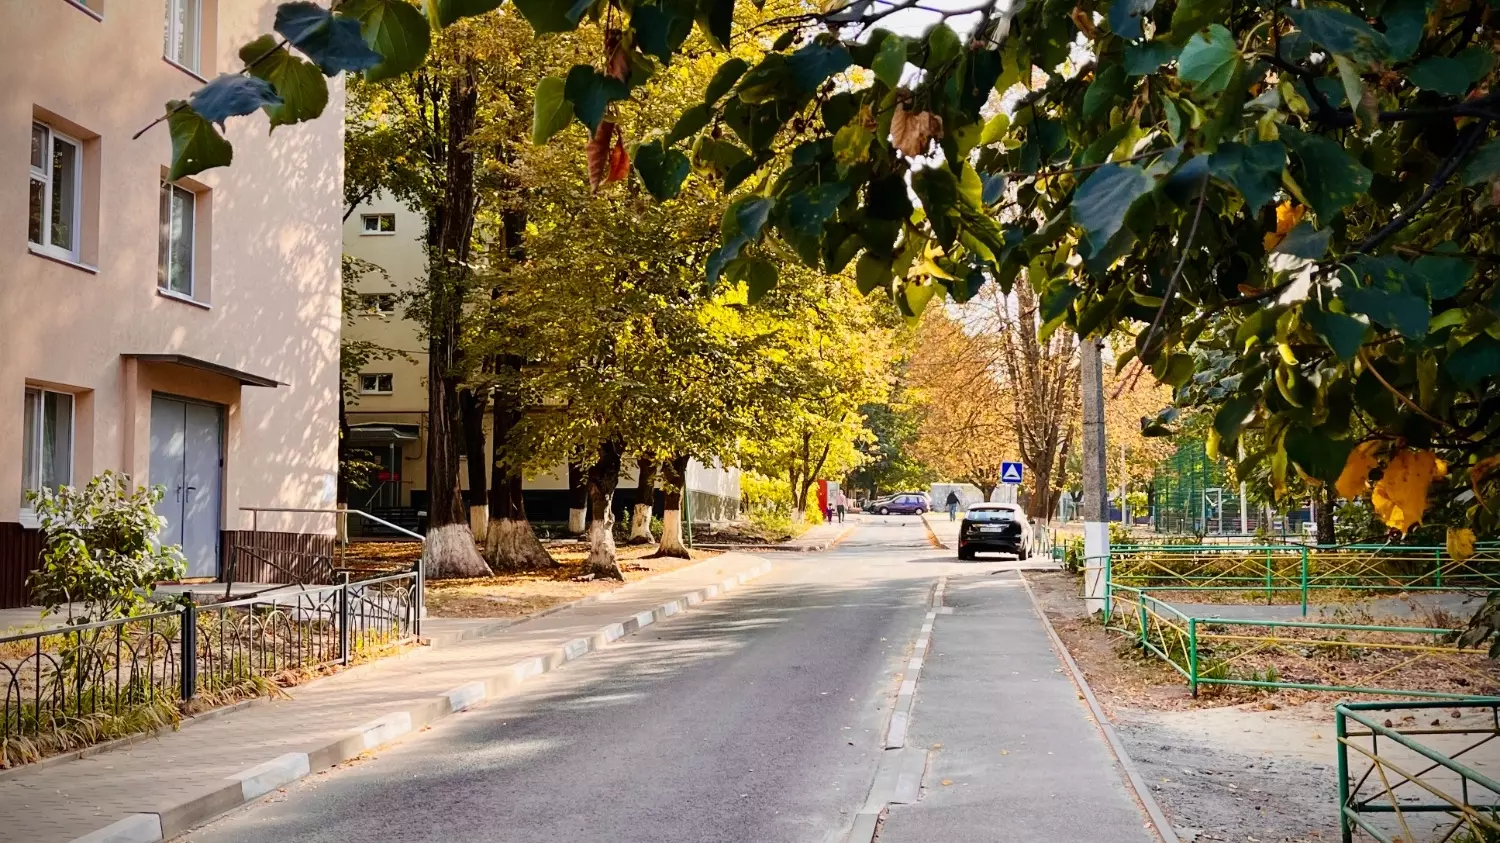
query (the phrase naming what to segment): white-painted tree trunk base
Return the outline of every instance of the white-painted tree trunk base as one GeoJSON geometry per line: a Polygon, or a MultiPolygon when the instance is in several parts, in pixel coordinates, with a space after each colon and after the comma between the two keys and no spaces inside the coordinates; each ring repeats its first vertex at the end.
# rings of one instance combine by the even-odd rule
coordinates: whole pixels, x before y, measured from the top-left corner
{"type": "Polygon", "coordinates": [[[1105,582],[1106,571],[1105,566],[1109,552],[1109,523],[1101,521],[1088,521],[1084,523],[1085,555],[1084,582],[1084,594],[1087,613],[1092,615],[1104,610],[1105,582]]]}
{"type": "Polygon", "coordinates": [[[586,510],[581,508],[570,508],[568,517],[567,528],[568,533],[572,535],[581,535],[585,532],[587,520],[586,514],[586,510]]]}
{"type": "Polygon", "coordinates": [[[489,514],[488,504],[469,506],[470,529],[476,540],[483,541],[487,538],[489,514]]]}
{"type": "Polygon", "coordinates": [[[623,573],[618,564],[613,533],[613,519],[609,517],[593,519],[588,526],[589,553],[585,561],[590,573],[598,578],[623,580],[623,573]]]}
{"type": "Polygon", "coordinates": [[[497,571],[513,571],[552,567],[557,564],[538,539],[529,521],[501,518],[489,520],[486,540],[486,555],[492,568],[497,571]]]}
{"type": "Polygon", "coordinates": [[[662,534],[656,555],[665,557],[686,558],[691,558],[689,548],[684,544],[683,536],[682,509],[666,509],[663,513],[663,519],[662,534]]]}
{"type": "Polygon", "coordinates": [[[627,543],[634,545],[654,543],[655,539],[651,531],[651,503],[638,503],[633,506],[631,522],[631,531],[627,543]]]}
{"type": "Polygon", "coordinates": [[[477,548],[468,525],[460,523],[429,528],[424,545],[425,570],[427,579],[466,578],[489,576],[491,572],[477,548]]]}

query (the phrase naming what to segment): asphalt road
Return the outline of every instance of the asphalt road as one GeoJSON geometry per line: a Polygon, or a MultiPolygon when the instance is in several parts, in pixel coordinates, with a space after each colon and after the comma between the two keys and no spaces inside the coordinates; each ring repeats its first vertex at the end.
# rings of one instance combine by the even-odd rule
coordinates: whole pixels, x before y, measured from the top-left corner
{"type": "Polygon", "coordinates": [[[372,757],[305,780],[183,838],[200,843],[345,843],[349,841],[473,841],[597,843],[659,842],[820,843],[842,839],[871,785],[891,704],[935,578],[976,568],[930,546],[918,518],[866,516],[858,532],[828,553],[776,557],[778,569],[737,594],[706,604],[526,685],[519,694],[457,716],[372,757]]]}

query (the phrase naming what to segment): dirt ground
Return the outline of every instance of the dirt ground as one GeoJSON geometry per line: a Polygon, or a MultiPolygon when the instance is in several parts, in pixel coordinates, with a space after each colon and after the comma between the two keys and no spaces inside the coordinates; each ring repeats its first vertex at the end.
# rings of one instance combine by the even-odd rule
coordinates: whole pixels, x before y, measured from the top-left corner
{"type": "Polygon", "coordinates": [[[1309,843],[1338,840],[1337,783],[1332,707],[1342,696],[1293,691],[1269,692],[1233,689],[1191,696],[1182,677],[1159,659],[1142,657],[1121,635],[1111,634],[1085,616],[1077,577],[1059,572],[1027,573],[1049,618],[1112,719],[1127,750],[1184,841],[1233,841],[1237,843],[1309,843]]]}
{"type": "MultiPolygon", "coordinates": [[[[475,579],[428,582],[426,598],[428,613],[431,617],[490,618],[516,617],[544,610],[560,604],[611,591],[628,583],[681,568],[719,555],[718,551],[693,550],[691,559],[668,558],[650,559],[655,546],[622,546],[616,551],[626,578],[624,582],[609,580],[582,580],[587,547],[584,543],[551,544],[548,549],[560,565],[552,569],[475,579]]],[[[345,562],[352,568],[403,565],[410,564],[420,553],[420,544],[413,542],[368,542],[351,544],[345,562]]]]}

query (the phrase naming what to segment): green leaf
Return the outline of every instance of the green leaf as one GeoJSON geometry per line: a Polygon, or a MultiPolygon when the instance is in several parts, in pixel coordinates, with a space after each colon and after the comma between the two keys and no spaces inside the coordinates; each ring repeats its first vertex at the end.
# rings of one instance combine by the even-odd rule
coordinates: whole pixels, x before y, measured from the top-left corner
{"type": "Polygon", "coordinates": [[[1208,27],[1207,34],[1195,33],[1188,41],[1178,59],[1178,77],[1193,84],[1196,91],[1204,95],[1211,95],[1223,90],[1229,82],[1239,58],[1237,45],[1232,34],[1223,25],[1215,24],[1208,27]]]}
{"type": "Polygon", "coordinates": [[[1246,145],[1232,142],[1222,143],[1209,159],[1209,168],[1212,175],[1234,186],[1245,199],[1248,214],[1257,214],[1263,206],[1272,200],[1279,186],[1285,162],[1285,146],[1277,140],[1246,145]]]}
{"type": "Polygon", "coordinates": [[[1112,32],[1124,39],[1131,41],[1141,38],[1143,34],[1143,22],[1150,11],[1154,8],[1155,0],[1112,0],[1108,14],[1109,27],[1112,32]]]}
{"type": "Polygon", "coordinates": [[[438,26],[447,26],[462,18],[476,16],[494,10],[500,6],[503,0],[427,0],[430,12],[438,26]]]}
{"type": "Polygon", "coordinates": [[[1286,254],[1296,257],[1314,260],[1320,259],[1326,254],[1332,233],[1332,229],[1316,230],[1307,220],[1297,224],[1273,250],[1273,252],[1286,254]]]}
{"type": "Polygon", "coordinates": [[[950,62],[959,57],[963,49],[962,43],[956,33],[945,23],[937,23],[926,33],[927,55],[921,65],[924,69],[932,70],[946,66],[950,62]]]}
{"type": "Polygon", "coordinates": [[[938,285],[932,282],[918,283],[909,279],[902,287],[902,297],[899,303],[903,305],[902,311],[910,320],[920,316],[929,302],[934,296],[938,289],[938,285]]]}
{"type": "Polygon", "coordinates": [[[276,38],[264,34],[241,49],[238,56],[246,63],[250,74],[271,84],[282,100],[281,104],[265,107],[272,128],[313,119],[321,115],[327,104],[329,94],[326,80],[317,67],[279,47],[276,38]]]}
{"type": "Polygon", "coordinates": [[[1479,147],[1471,156],[1463,170],[1463,182],[1466,186],[1500,181],[1500,138],[1494,138],[1479,147]]]}
{"type": "Polygon", "coordinates": [[[736,259],[743,248],[750,241],[745,236],[739,235],[728,240],[707,259],[705,269],[706,279],[710,287],[716,284],[720,276],[730,263],[736,259]]]}
{"type": "Polygon", "coordinates": [[[1318,135],[1305,134],[1288,126],[1281,126],[1280,136],[1302,167],[1298,181],[1309,204],[1325,225],[1340,211],[1368,192],[1372,181],[1372,172],[1352,158],[1342,146],[1331,139],[1318,135]]]}
{"type": "Polygon", "coordinates": [[[1171,18],[1169,40],[1178,43],[1183,43],[1193,34],[1207,26],[1220,23],[1228,18],[1228,0],[1181,0],[1176,7],[1171,18]]]}
{"type": "Polygon", "coordinates": [[[222,74],[193,93],[190,98],[191,107],[205,119],[222,127],[227,117],[248,115],[263,107],[281,106],[282,101],[272,86],[261,78],[236,74],[222,74]]]}
{"type": "Polygon", "coordinates": [[[866,191],[866,211],[869,216],[876,219],[901,221],[910,218],[913,210],[905,179],[898,172],[871,180],[866,191]]]}
{"type": "Polygon", "coordinates": [[[797,50],[787,58],[787,65],[796,88],[802,94],[813,94],[825,80],[849,67],[852,63],[852,56],[841,44],[827,45],[817,40],[797,50]]]}
{"type": "Polygon", "coordinates": [[[554,135],[566,127],[573,118],[573,105],[565,96],[565,80],[558,76],[548,76],[539,81],[534,97],[534,112],[532,134],[532,142],[536,145],[543,145],[554,135]]]}
{"type": "Polygon", "coordinates": [[[367,70],[381,63],[383,57],[364,42],[359,22],[354,19],[334,14],[314,3],[305,0],[280,4],[274,18],[274,30],[321,69],[325,75],[332,76],[342,72],[354,72],[367,70]]]}
{"type": "Polygon", "coordinates": [[[1456,383],[1463,389],[1471,389],[1485,379],[1500,373],[1500,341],[1482,333],[1477,335],[1449,356],[1444,367],[1456,383]]]}
{"type": "Polygon", "coordinates": [[[1321,45],[1331,52],[1368,59],[1388,55],[1388,50],[1384,37],[1363,20],[1343,10],[1328,6],[1319,6],[1310,8],[1286,8],[1286,14],[1298,27],[1304,36],[1321,45]]]}
{"type": "Polygon", "coordinates": [[[1474,268],[1471,262],[1456,256],[1429,255],[1420,258],[1413,262],[1411,269],[1421,278],[1430,299],[1435,302],[1455,297],[1463,291],[1471,276],[1474,268]]]}
{"type": "Polygon", "coordinates": [[[1161,379],[1165,382],[1175,387],[1180,387],[1187,383],[1193,375],[1195,367],[1193,358],[1187,353],[1174,353],[1168,357],[1163,375],[1161,379]]]}
{"type": "Polygon", "coordinates": [[[718,68],[705,90],[705,104],[712,106],[726,93],[728,92],[746,71],[749,66],[745,60],[735,57],[726,61],[718,68]]]}
{"type": "Polygon", "coordinates": [[[1070,205],[1073,221],[1083,228],[1090,242],[1097,248],[1102,248],[1120,229],[1127,213],[1134,202],[1151,191],[1154,181],[1142,170],[1133,166],[1110,163],[1096,170],[1078,188],[1070,205]]]}
{"type": "Polygon", "coordinates": [[[881,41],[879,49],[871,64],[871,68],[877,79],[888,87],[894,89],[899,85],[906,64],[907,50],[907,43],[904,37],[893,33],[888,35],[881,41]]]}
{"type": "Polygon", "coordinates": [[[870,145],[874,139],[874,132],[859,122],[852,122],[837,130],[833,140],[833,150],[835,159],[840,165],[850,166],[868,160],[870,156],[870,145]]]}
{"type": "Polygon", "coordinates": [[[169,115],[167,122],[172,143],[172,164],[168,178],[173,181],[202,172],[211,168],[230,165],[234,154],[231,144],[221,137],[210,122],[183,102],[174,100],[167,104],[169,115]]]}
{"type": "Polygon", "coordinates": [[[566,97],[573,105],[574,114],[589,128],[591,133],[597,130],[609,101],[626,98],[629,92],[623,83],[601,73],[592,66],[579,64],[570,69],[565,81],[564,92],[566,97]]]}
{"type": "Polygon", "coordinates": [[[866,252],[859,259],[856,263],[856,285],[862,295],[867,295],[876,289],[887,287],[894,276],[888,262],[879,259],[866,252]]]}
{"type": "Polygon", "coordinates": [[[1463,96],[1477,80],[1466,64],[1458,59],[1444,56],[1432,56],[1419,62],[1407,71],[1407,77],[1413,84],[1422,89],[1449,96],[1463,96]]]}
{"type": "Polygon", "coordinates": [[[1154,74],[1161,66],[1173,60],[1178,56],[1179,48],[1167,42],[1154,40],[1138,44],[1127,44],[1123,52],[1123,65],[1128,76],[1138,76],[1154,74]]]}
{"type": "Polygon", "coordinates": [[[1101,110],[1107,116],[1109,107],[1127,91],[1126,78],[1124,68],[1117,64],[1112,64],[1097,74],[1086,90],[1082,106],[1082,116],[1087,122],[1099,118],[1101,110]]]}
{"type": "Polygon", "coordinates": [[[766,259],[751,257],[739,257],[727,265],[725,272],[727,278],[734,283],[744,282],[747,287],[747,299],[750,304],[755,304],[767,293],[775,287],[778,279],[778,268],[766,259]]]}
{"type": "Polygon", "coordinates": [[[710,117],[709,107],[705,104],[699,104],[684,111],[666,137],[665,143],[670,146],[697,133],[708,124],[710,117]]]}
{"type": "Polygon", "coordinates": [[[673,56],[691,33],[693,22],[691,16],[679,14],[675,5],[636,5],[632,13],[631,26],[634,31],[636,46],[644,53],[655,57],[664,64],[669,64],[673,56]]]}
{"type": "Polygon", "coordinates": [[[1494,50],[1477,44],[1469,46],[1454,57],[1467,67],[1471,77],[1477,81],[1489,75],[1496,63],[1496,58],[1494,50]]]}
{"type": "Polygon", "coordinates": [[[986,146],[1000,141],[1004,139],[1010,125],[1009,117],[1001,111],[992,117],[984,125],[979,142],[981,146],[986,146]]]}
{"type": "Polygon", "coordinates": [[[753,242],[758,238],[774,207],[774,201],[764,196],[750,195],[736,200],[725,213],[721,225],[721,230],[726,242],[736,237],[742,236],[753,242]]]}
{"type": "Polygon", "coordinates": [[[661,200],[673,198],[678,194],[690,168],[690,163],[685,155],[677,149],[669,149],[659,141],[642,144],[636,148],[634,166],[644,185],[654,198],[661,200]]]}
{"type": "MultiPolygon", "coordinates": [[[[537,35],[572,31],[576,28],[584,13],[593,4],[593,0],[574,0],[570,3],[566,0],[514,0],[514,5],[531,26],[537,35]]],[[[494,3],[491,8],[496,7],[500,4],[494,3]]]]}
{"type": "Polygon", "coordinates": [[[1284,442],[1287,456],[1294,465],[1308,476],[1328,484],[1336,483],[1343,470],[1355,443],[1349,440],[1330,437],[1320,429],[1311,429],[1301,425],[1288,426],[1284,442]]]}
{"type": "Polygon", "coordinates": [[[1048,287],[1042,294],[1040,315],[1043,322],[1051,322],[1064,316],[1068,311],[1074,299],[1080,294],[1081,290],[1078,286],[1067,282],[1048,287]]]}
{"type": "Polygon", "coordinates": [[[945,167],[932,167],[915,172],[911,178],[911,187],[921,201],[923,209],[940,245],[945,249],[950,249],[957,235],[956,218],[959,200],[959,185],[952,171],[945,167]]]}
{"type": "Polygon", "coordinates": [[[858,113],[860,109],[857,99],[852,92],[842,91],[828,98],[822,106],[822,114],[825,127],[831,132],[836,132],[845,127],[858,113]]]}
{"type": "Polygon", "coordinates": [[[1431,314],[1428,302],[1423,298],[1402,290],[1395,290],[1382,287],[1357,287],[1345,282],[1338,290],[1338,296],[1352,312],[1366,315],[1374,322],[1390,330],[1396,331],[1412,339],[1422,339],[1426,335],[1431,314]]]}
{"type": "Polygon", "coordinates": [[[1382,18],[1385,25],[1385,38],[1390,58],[1399,61],[1407,59],[1414,53],[1420,44],[1427,17],[1426,0],[1397,0],[1386,4],[1382,11],[1382,18]]]}
{"type": "Polygon", "coordinates": [[[797,233],[809,237],[820,236],[824,224],[832,217],[838,206],[850,194],[851,186],[842,182],[830,182],[808,187],[783,199],[787,225],[797,233]]]}
{"type": "Polygon", "coordinates": [[[1257,404],[1257,395],[1248,393],[1240,393],[1226,400],[1217,411],[1213,420],[1214,429],[1220,436],[1221,446],[1233,443],[1238,440],[1239,434],[1243,426],[1249,419],[1257,404]]]}
{"type": "Polygon", "coordinates": [[[1337,355],[1342,360],[1346,362],[1354,359],[1363,342],[1368,327],[1366,323],[1346,314],[1322,310],[1309,302],[1302,307],[1302,316],[1312,328],[1337,355]]]}
{"type": "Polygon", "coordinates": [[[721,50],[727,50],[731,42],[735,0],[699,0],[697,19],[699,25],[714,47],[721,50]]]}
{"type": "Polygon", "coordinates": [[[340,13],[358,19],[365,44],[383,57],[381,63],[365,71],[363,76],[370,81],[379,81],[410,73],[422,65],[430,48],[431,34],[427,20],[417,8],[404,0],[346,0],[339,7],[340,13]]]}

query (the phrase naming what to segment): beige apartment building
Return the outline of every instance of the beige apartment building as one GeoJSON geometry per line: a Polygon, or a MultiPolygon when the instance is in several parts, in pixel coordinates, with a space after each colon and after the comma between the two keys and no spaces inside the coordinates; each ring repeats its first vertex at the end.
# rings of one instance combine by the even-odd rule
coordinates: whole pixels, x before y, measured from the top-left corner
{"type": "MultiPolygon", "coordinates": [[[[356,398],[347,407],[351,444],[371,453],[382,467],[369,488],[351,491],[350,506],[377,514],[408,527],[419,526],[426,507],[427,347],[416,324],[407,318],[399,297],[425,276],[424,217],[394,200],[377,195],[357,209],[344,224],[344,252],[383,269],[363,275],[357,285],[362,312],[345,326],[346,335],[398,353],[369,363],[359,375],[356,398]]],[[[731,519],[738,513],[740,493],[738,469],[709,466],[693,460],[687,474],[690,510],[698,521],[731,519]]],[[[539,522],[565,522],[568,509],[568,472],[564,464],[526,480],[524,487],[528,516],[539,522]]],[[[634,504],[636,476],[634,460],[626,460],[615,502],[617,516],[634,504]]],[[[460,465],[460,480],[467,496],[467,465],[460,465]]]]}
{"type": "MultiPolygon", "coordinates": [[[[0,77],[6,86],[0,117],[0,253],[6,270],[0,282],[0,605],[18,605],[40,544],[26,490],[83,483],[108,468],[165,488],[166,541],[182,544],[192,577],[220,577],[228,548],[252,522],[248,507],[329,508],[336,493],[343,92],[335,78],[324,118],[269,133],[264,114],[231,120],[226,136],[234,145],[234,165],[169,184],[170,139],[164,123],[131,140],[172,99],[184,99],[207,79],[239,69],[238,49],[271,28],[277,0],[9,0],[0,32],[0,77]]],[[[261,515],[256,525],[301,546],[331,544],[332,524],[317,516],[261,515]]]]}

